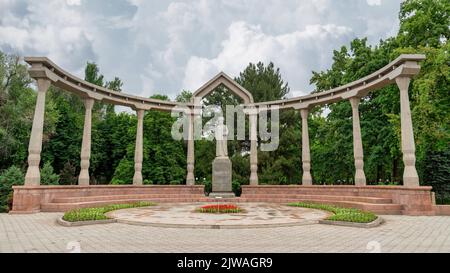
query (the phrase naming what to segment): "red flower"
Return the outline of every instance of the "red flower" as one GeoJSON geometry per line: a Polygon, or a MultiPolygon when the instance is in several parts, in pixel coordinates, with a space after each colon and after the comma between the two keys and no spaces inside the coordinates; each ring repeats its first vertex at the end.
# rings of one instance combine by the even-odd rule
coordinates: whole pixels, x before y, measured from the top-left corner
{"type": "Polygon", "coordinates": [[[219,212],[226,213],[230,212],[230,213],[234,212],[238,212],[243,211],[238,206],[231,204],[208,204],[210,205],[205,205],[199,208],[200,212],[219,212]]]}

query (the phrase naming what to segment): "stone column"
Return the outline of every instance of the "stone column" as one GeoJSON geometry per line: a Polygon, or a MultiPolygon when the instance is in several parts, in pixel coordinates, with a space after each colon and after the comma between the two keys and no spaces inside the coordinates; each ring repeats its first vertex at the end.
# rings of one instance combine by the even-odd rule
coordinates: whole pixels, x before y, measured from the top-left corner
{"type": "Polygon", "coordinates": [[[257,163],[258,162],[257,157],[257,114],[258,114],[256,109],[252,109],[249,113],[250,135],[251,146],[250,149],[250,172],[251,170],[250,179],[250,185],[258,185],[258,176],[257,172],[258,168],[257,163]]]}
{"type": "Polygon", "coordinates": [[[91,128],[92,110],[94,103],[94,99],[90,98],[84,98],[85,112],[85,119],[84,123],[83,136],[81,152],[81,162],[80,166],[81,166],[80,174],[78,180],[78,185],[89,185],[90,178],[89,175],[90,156],[91,152],[91,128]]]}
{"type": "Polygon", "coordinates": [[[363,150],[361,135],[360,124],[359,114],[358,107],[360,102],[360,98],[356,97],[349,98],[352,108],[353,132],[353,149],[354,153],[355,175],[355,186],[366,186],[366,179],[364,171],[363,150]]]}
{"type": "Polygon", "coordinates": [[[309,112],[308,109],[301,109],[302,125],[302,159],[303,171],[302,184],[305,185],[312,185],[312,179],[310,171],[311,167],[310,162],[310,153],[309,142],[308,121],[308,116],[309,112]]]}
{"type": "Polygon", "coordinates": [[[401,144],[403,156],[404,167],[403,182],[404,186],[411,187],[419,187],[419,178],[416,170],[415,163],[416,159],[415,154],[415,147],[412,122],[411,115],[408,92],[409,82],[410,84],[410,78],[406,77],[399,77],[395,79],[400,91],[401,131],[401,144]]]}
{"type": "Polygon", "coordinates": [[[142,171],[143,153],[143,120],[145,111],[143,109],[139,109],[135,112],[137,112],[137,129],[136,133],[135,152],[135,156],[134,158],[135,162],[135,166],[134,164],[135,171],[133,179],[133,185],[142,185],[143,183],[142,171]]]}
{"type": "Polygon", "coordinates": [[[32,129],[30,137],[29,144],[28,167],[27,172],[25,178],[25,186],[35,186],[40,185],[40,170],[39,172],[40,156],[42,148],[43,127],[45,111],[45,99],[46,93],[51,84],[50,80],[46,79],[37,79],[37,86],[38,90],[33,122],[32,129]]]}
{"type": "Polygon", "coordinates": [[[194,113],[187,113],[188,121],[188,128],[187,159],[187,171],[186,184],[189,185],[195,185],[194,168],[194,161],[195,163],[194,152],[195,147],[194,144],[194,121],[195,117],[194,113]]]}

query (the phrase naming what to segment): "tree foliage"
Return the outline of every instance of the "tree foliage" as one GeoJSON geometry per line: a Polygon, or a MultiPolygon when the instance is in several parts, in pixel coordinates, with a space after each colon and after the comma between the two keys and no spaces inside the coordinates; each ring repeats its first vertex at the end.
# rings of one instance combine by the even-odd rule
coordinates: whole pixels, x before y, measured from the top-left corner
{"type": "MultiPolygon", "coordinates": [[[[400,22],[399,36],[385,40],[374,46],[367,45],[367,39],[355,39],[350,44],[350,49],[345,46],[334,52],[332,67],[326,71],[314,72],[310,82],[315,84],[318,92],[345,84],[377,70],[403,53],[424,53],[427,58],[421,64],[421,73],[410,83],[410,100],[416,145],[417,167],[421,183],[428,185],[437,185],[436,178],[429,175],[434,166],[443,166],[447,160],[450,139],[449,120],[450,97],[448,92],[449,88],[449,18],[448,14],[450,6],[449,1],[412,0],[401,3],[400,22]]],[[[400,130],[399,89],[393,84],[372,93],[362,100],[360,106],[361,123],[366,175],[370,183],[401,183],[403,169],[400,146],[401,139],[400,130]]],[[[352,163],[352,146],[347,144],[352,141],[351,120],[351,108],[348,102],[341,102],[327,106],[330,113],[327,117],[312,115],[312,168],[316,182],[333,183],[340,177],[344,183],[351,182],[354,170],[352,163]],[[325,171],[333,168],[333,173],[325,171]]],[[[449,179],[443,176],[438,185],[450,184],[449,179]]],[[[322,113],[324,109],[316,109],[317,113],[322,113]]]]}
{"type": "Polygon", "coordinates": [[[23,185],[24,181],[24,175],[21,169],[13,165],[1,173],[0,174],[0,212],[8,212],[10,208],[9,203],[10,199],[12,199],[12,186],[17,185],[23,185]]]}

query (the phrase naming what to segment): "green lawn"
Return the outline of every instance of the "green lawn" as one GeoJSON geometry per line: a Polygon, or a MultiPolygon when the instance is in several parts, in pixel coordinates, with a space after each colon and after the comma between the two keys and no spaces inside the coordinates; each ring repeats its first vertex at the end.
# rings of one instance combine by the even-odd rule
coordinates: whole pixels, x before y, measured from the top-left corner
{"type": "Polygon", "coordinates": [[[343,208],[330,205],[310,203],[299,202],[297,203],[291,203],[287,205],[289,206],[302,207],[306,208],[317,209],[328,211],[333,213],[334,215],[328,217],[326,220],[337,221],[353,222],[358,223],[368,223],[373,221],[378,218],[374,213],[357,209],[351,208],[343,208]]]}
{"type": "Polygon", "coordinates": [[[150,202],[146,202],[142,201],[143,202],[139,202],[127,204],[115,204],[102,207],[94,208],[84,208],[67,211],[63,216],[63,220],[70,222],[86,221],[97,220],[105,220],[110,218],[105,216],[105,213],[115,210],[122,209],[139,207],[154,206],[155,204],[150,202]]]}

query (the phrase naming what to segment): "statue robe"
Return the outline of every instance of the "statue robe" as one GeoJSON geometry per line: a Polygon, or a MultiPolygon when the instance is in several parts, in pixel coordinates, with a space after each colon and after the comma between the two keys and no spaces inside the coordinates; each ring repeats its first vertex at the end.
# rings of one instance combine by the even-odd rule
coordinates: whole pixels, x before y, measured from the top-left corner
{"type": "Polygon", "coordinates": [[[222,124],[218,124],[216,127],[215,131],[216,145],[216,157],[228,157],[227,144],[228,129],[226,125],[222,124]]]}

